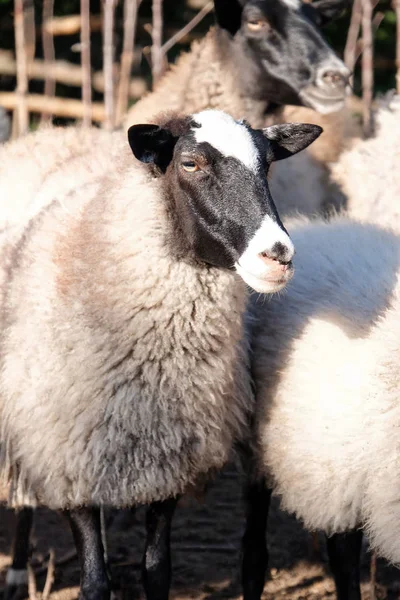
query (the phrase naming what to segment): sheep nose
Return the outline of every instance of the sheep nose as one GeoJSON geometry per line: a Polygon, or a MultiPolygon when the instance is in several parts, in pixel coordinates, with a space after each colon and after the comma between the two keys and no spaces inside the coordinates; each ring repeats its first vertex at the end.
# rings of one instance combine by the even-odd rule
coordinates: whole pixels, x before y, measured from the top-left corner
{"type": "Polygon", "coordinates": [[[333,87],[338,88],[344,88],[348,85],[350,77],[350,71],[343,65],[337,68],[327,67],[321,69],[318,74],[318,78],[324,85],[333,87]]]}
{"type": "Polygon", "coordinates": [[[276,242],[271,249],[264,250],[263,252],[259,253],[259,257],[267,264],[273,261],[280,264],[283,270],[288,270],[291,266],[291,261],[295,252],[290,248],[286,246],[281,242],[276,242]]]}

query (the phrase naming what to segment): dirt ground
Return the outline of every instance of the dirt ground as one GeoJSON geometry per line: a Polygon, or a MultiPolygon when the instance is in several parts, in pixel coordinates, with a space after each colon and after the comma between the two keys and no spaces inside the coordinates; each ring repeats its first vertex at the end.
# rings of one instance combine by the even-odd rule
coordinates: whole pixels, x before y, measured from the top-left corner
{"type": "MultiPolygon", "coordinates": [[[[172,538],[173,552],[173,577],[171,599],[220,600],[227,598],[239,598],[241,594],[239,577],[240,543],[243,527],[243,511],[239,476],[233,467],[228,467],[210,487],[205,503],[178,507],[174,522],[172,538]]],[[[327,567],[323,536],[320,537],[319,552],[311,538],[294,519],[282,513],[274,501],[269,524],[270,573],[262,600],[304,600],[334,598],[334,586],[327,567]]],[[[134,511],[121,511],[112,515],[113,519],[107,531],[113,581],[119,589],[118,598],[138,600],[143,597],[140,579],[140,561],[144,537],[144,509],[134,511]]],[[[32,562],[36,571],[45,563],[50,547],[54,548],[57,561],[73,550],[72,539],[66,522],[61,515],[42,509],[36,512],[32,562]]],[[[79,575],[78,562],[76,558],[56,568],[56,576],[51,595],[51,600],[74,600],[78,598],[79,575]]],[[[2,594],[7,566],[10,562],[10,545],[14,519],[12,512],[0,505],[0,599],[2,594]]],[[[400,571],[378,560],[376,598],[400,599],[400,571]]],[[[369,567],[370,555],[364,550],[363,561],[363,600],[370,599],[369,567]]],[[[43,589],[45,575],[37,575],[37,590],[43,589]]]]}

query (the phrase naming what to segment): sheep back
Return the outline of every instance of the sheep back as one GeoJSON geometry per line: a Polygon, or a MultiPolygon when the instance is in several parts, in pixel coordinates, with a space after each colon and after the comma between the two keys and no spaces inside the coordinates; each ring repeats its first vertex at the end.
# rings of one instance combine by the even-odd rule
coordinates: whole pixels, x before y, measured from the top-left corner
{"type": "Polygon", "coordinates": [[[17,140],[9,142],[0,149],[0,187],[2,191],[2,201],[0,205],[0,230],[10,226],[25,224],[36,212],[56,198],[61,201],[64,196],[91,181],[96,177],[103,174],[112,157],[112,149],[118,147],[113,140],[122,134],[111,134],[96,128],[60,127],[44,127],[17,140]]]}
{"type": "Polygon", "coordinates": [[[259,472],[268,476],[272,487],[281,498],[284,508],[294,513],[311,529],[321,529],[329,534],[362,525],[368,530],[376,547],[389,559],[399,561],[400,481],[397,468],[400,419],[398,392],[400,280],[400,238],[388,230],[337,216],[331,224],[321,221],[299,221],[288,224],[296,249],[296,271],[282,301],[274,297],[264,305],[252,297],[248,313],[248,322],[253,354],[253,374],[256,386],[256,444],[259,472]]]}

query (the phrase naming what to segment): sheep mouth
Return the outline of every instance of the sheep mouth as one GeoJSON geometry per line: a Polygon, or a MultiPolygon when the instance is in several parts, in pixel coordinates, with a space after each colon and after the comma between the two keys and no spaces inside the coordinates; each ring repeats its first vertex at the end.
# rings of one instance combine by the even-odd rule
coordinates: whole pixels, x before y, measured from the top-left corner
{"type": "Polygon", "coordinates": [[[321,89],[315,86],[309,86],[300,92],[299,96],[304,105],[317,111],[322,114],[328,114],[332,112],[337,112],[343,108],[346,96],[346,93],[333,93],[325,92],[321,89]]]}
{"type": "Polygon", "coordinates": [[[280,291],[283,289],[293,276],[294,272],[293,266],[290,262],[289,268],[285,271],[280,273],[271,273],[267,271],[262,275],[256,275],[241,266],[240,263],[236,263],[236,271],[250,288],[259,293],[275,293],[280,291]]]}

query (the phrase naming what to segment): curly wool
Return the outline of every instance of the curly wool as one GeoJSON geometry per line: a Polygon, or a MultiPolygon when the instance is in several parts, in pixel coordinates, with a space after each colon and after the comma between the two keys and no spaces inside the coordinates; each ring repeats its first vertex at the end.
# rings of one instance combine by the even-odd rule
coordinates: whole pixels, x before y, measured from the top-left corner
{"type": "Polygon", "coordinates": [[[365,528],[374,547],[389,560],[400,563],[400,480],[398,466],[400,415],[398,388],[400,321],[400,237],[388,229],[338,216],[332,222],[299,220],[290,223],[291,236],[296,248],[296,272],[283,297],[262,303],[252,296],[247,316],[252,348],[252,370],[256,386],[256,449],[259,472],[269,477],[271,486],[281,498],[284,508],[296,514],[311,529],[321,529],[329,534],[360,526],[365,528]]]}
{"type": "Polygon", "coordinates": [[[350,149],[343,153],[338,162],[332,168],[332,172],[335,179],[340,185],[347,199],[348,212],[358,218],[390,225],[400,225],[400,154],[399,146],[400,128],[400,96],[392,98],[390,95],[380,101],[374,115],[376,131],[374,136],[366,140],[358,140],[353,143],[350,149]]]}
{"type": "Polygon", "coordinates": [[[63,197],[102,175],[112,163],[112,150],[118,146],[112,141],[122,134],[112,134],[96,128],[59,127],[45,126],[36,131],[16,140],[9,142],[0,148],[0,187],[3,191],[0,206],[0,230],[11,226],[25,224],[42,208],[55,199],[62,201],[63,197]]]}
{"type": "Polygon", "coordinates": [[[236,274],[179,261],[170,254],[167,244],[169,221],[159,179],[153,179],[144,166],[133,166],[131,157],[114,162],[113,174],[69,195],[62,204],[56,200],[36,214],[18,239],[13,239],[8,252],[8,268],[4,271],[6,297],[3,301],[3,334],[1,344],[0,406],[1,444],[0,472],[12,481],[13,504],[23,503],[29,491],[36,501],[55,509],[101,503],[117,507],[150,502],[182,493],[198,479],[225,464],[235,440],[245,435],[251,402],[243,337],[242,316],[246,298],[245,286],[236,274]]]}

